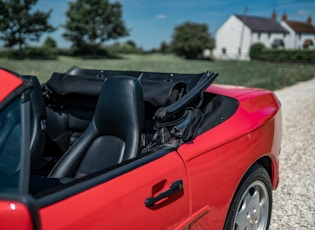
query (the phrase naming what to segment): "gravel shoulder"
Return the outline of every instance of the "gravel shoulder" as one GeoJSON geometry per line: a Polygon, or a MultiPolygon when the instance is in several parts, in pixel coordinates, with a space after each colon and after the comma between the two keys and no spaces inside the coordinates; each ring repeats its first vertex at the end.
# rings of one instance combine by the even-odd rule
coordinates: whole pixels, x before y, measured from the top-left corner
{"type": "Polygon", "coordinates": [[[280,182],[278,188],[273,193],[273,210],[270,228],[271,230],[286,229],[315,229],[315,79],[308,81],[299,83],[293,86],[282,89],[275,92],[282,104],[283,127],[282,142],[282,148],[280,158],[280,182]]]}

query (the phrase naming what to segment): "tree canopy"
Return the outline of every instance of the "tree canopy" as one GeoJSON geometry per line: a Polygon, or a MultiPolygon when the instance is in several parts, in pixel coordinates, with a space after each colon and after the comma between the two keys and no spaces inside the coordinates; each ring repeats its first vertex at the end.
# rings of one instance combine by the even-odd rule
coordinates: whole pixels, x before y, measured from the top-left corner
{"type": "Polygon", "coordinates": [[[34,12],[31,12],[31,8],[37,3],[37,0],[0,0],[0,39],[4,41],[4,45],[7,47],[11,47],[18,46],[21,53],[22,48],[26,45],[28,41],[38,41],[43,33],[47,32],[51,32],[55,30],[53,26],[48,23],[48,20],[52,11],[50,10],[46,13],[38,10],[34,12]]]}
{"type": "Polygon", "coordinates": [[[74,2],[69,2],[69,6],[67,12],[66,11],[67,20],[63,27],[67,30],[63,35],[64,38],[72,42],[72,46],[79,49],[87,49],[92,50],[99,48],[102,44],[104,42],[111,39],[116,39],[120,37],[128,35],[128,31],[122,19],[122,5],[118,2],[111,3],[107,0],[77,0],[74,2]]]}
{"type": "Polygon", "coordinates": [[[209,32],[208,33],[208,28],[207,24],[203,24],[190,22],[186,22],[176,27],[175,27],[171,42],[172,50],[178,55],[183,56],[188,59],[192,59],[197,58],[202,54],[203,50],[208,49],[213,49],[214,45],[214,42],[209,32]]]}

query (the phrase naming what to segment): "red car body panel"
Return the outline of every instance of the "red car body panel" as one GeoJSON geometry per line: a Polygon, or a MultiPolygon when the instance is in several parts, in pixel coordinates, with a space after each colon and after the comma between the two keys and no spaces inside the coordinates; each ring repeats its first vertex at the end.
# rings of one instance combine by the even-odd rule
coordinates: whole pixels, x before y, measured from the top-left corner
{"type": "MultiPolygon", "coordinates": [[[[193,229],[223,229],[229,208],[236,191],[244,175],[252,165],[259,161],[266,168],[269,174],[273,190],[277,187],[279,180],[279,159],[281,132],[281,114],[280,103],[271,91],[234,86],[212,85],[205,92],[231,97],[237,100],[238,106],[235,112],[231,117],[190,141],[181,145],[178,149],[170,152],[156,159],[97,185],[44,205],[39,205],[38,212],[41,229],[47,230],[68,229],[193,229]],[[183,181],[183,191],[170,199],[165,199],[152,208],[146,207],[145,200],[150,197],[155,197],[159,194],[169,189],[172,183],[179,180],[183,181]]],[[[0,217],[1,229],[32,229],[33,225],[31,216],[31,212],[27,212],[27,207],[22,203],[4,200],[0,200],[0,217]]],[[[16,89],[23,84],[22,80],[9,72],[0,69],[0,103],[4,100],[16,89]]],[[[43,199],[49,200],[55,194],[50,194],[43,199]]]]}
{"type": "Polygon", "coordinates": [[[0,200],[0,220],[1,230],[10,230],[14,229],[25,230],[30,230],[34,229],[34,228],[30,214],[27,208],[25,205],[19,202],[13,201],[4,201],[0,200]]]}
{"type": "MultiPolygon", "coordinates": [[[[162,227],[166,230],[172,221],[170,215],[177,219],[170,229],[187,227],[191,223],[191,228],[222,229],[230,203],[241,178],[252,164],[264,156],[269,158],[273,165],[273,174],[272,181],[275,188],[278,182],[278,161],[276,157],[280,146],[273,146],[274,136],[268,134],[279,132],[279,127],[275,127],[274,119],[280,116],[277,112],[280,106],[279,102],[275,100],[270,91],[254,91],[255,97],[247,92],[241,93],[239,99],[240,106],[234,116],[222,124],[210,130],[192,141],[181,146],[178,151],[183,161],[173,153],[168,154],[167,156],[126,174],[124,178],[118,177],[104,184],[42,209],[40,212],[43,229],[59,229],[66,228],[69,223],[72,227],[91,228],[96,229],[102,225],[102,221],[108,228],[129,228],[128,219],[132,220],[134,228],[147,228],[154,229],[153,211],[155,217],[164,220],[162,227]],[[180,206],[177,200],[175,207],[167,206],[171,210],[149,210],[143,205],[143,201],[152,193],[154,185],[150,190],[149,184],[162,184],[160,190],[166,190],[172,181],[186,177],[185,166],[189,180],[185,179],[185,196],[180,198],[180,206]],[[68,216],[66,223],[53,221],[55,219],[62,219],[68,216]],[[108,194],[104,191],[115,191],[115,188],[121,188],[114,194],[108,194]],[[152,178],[157,172],[162,173],[162,177],[152,178]],[[83,218],[88,215],[94,217],[87,220],[83,218]],[[244,119],[254,114],[253,119],[244,119]],[[139,181],[148,182],[148,184],[138,183],[139,181]],[[136,194],[130,194],[129,191],[136,191],[136,194]],[[242,153],[243,159],[236,153],[242,153]],[[256,106],[248,106],[251,102],[256,106]],[[217,166],[224,165],[224,169],[217,166]],[[102,220],[103,214],[107,217],[102,220]],[[238,126],[234,125],[238,120],[238,126]],[[106,199],[104,199],[104,193],[106,193],[106,199]],[[71,217],[67,214],[71,211],[71,217]],[[265,111],[260,110],[265,107],[265,111]]],[[[156,225],[159,229],[162,225],[156,225]]]]}
{"type": "Polygon", "coordinates": [[[60,229],[91,229],[104,229],[104,225],[108,229],[173,229],[190,216],[189,209],[189,185],[187,180],[185,167],[182,161],[176,152],[172,152],[161,158],[100,185],[61,201],[41,209],[40,213],[42,228],[55,230],[60,229]],[[159,193],[169,188],[170,184],[179,179],[182,179],[184,186],[183,194],[174,201],[165,201],[165,203],[161,203],[159,208],[152,209],[145,206],[144,202],[148,197],[155,196],[159,193]],[[107,191],[113,191],[111,194],[107,191]]]}
{"type": "MultiPolygon", "coordinates": [[[[278,170],[279,166],[278,157],[280,146],[273,143],[280,143],[279,140],[273,140],[280,136],[281,128],[279,120],[281,120],[280,103],[274,97],[272,92],[259,90],[254,92],[247,89],[242,92],[230,90],[225,91],[225,88],[218,88],[216,85],[214,91],[231,95],[232,93],[239,101],[239,107],[234,115],[229,119],[220,125],[199,136],[190,142],[181,146],[178,150],[185,162],[191,189],[191,195],[192,213],[196,213],[208,206],[210,211],[193,226],[197,229],[222,229],[225,221],[227,212],[235,191],[246,171],[258,160],[263,157],[267,157],[272,163],[272,175],[271,179],[273,188],[276,188],[279,178],[279,174],[278,170]]],[[[212,86],[207,90],[212,92],[212,86]]]]}
{"type": "Polygon", "coordinates": [[[11,73],[7,71],[0,69],[0,83],[1,87],[0,94],[0,103],[11,93],[23,83],[23,81],[11,73]]]}

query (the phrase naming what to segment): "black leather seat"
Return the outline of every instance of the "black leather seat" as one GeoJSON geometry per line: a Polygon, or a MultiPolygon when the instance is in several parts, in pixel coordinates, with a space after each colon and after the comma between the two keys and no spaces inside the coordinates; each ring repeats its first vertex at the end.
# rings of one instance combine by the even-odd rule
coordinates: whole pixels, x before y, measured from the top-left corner
{"type": "Polygon", "coordinates": [[[46,112],[44,98],[42,93],[41,86],[36,76],[22,76],[26,79],[32,83],[33,87],[31,94],[31,102],[32,106],[31,115],[31,125],[32,133],[30,146],[31,158],[31,167],[32,171],[36,171],[39,165],[43,152],[45,146],[46,136],[46,112]]]}
{"type": "Polygon", "coordinates": [[[57,163],[51,172],[48,177],[56,178],[71,177],[78,178],[106,168],[137,156],[140,152],[141,134],[144,128],[145,119],[144,114],[144,106],[142,89],[139,81],[135,78],[124,76],[117,76],[106,79],[99,96],[94,115],[88,127],[80,137],[70,148],[57,163]]]}

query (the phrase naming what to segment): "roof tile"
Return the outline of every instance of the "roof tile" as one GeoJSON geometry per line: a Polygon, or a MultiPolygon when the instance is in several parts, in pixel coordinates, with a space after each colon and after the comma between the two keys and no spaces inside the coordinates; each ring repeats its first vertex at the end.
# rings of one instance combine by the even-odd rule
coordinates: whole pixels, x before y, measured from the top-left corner
{"type": "Polygon", "coordinates": [[[280,23],[275,20],[271,18],[259,17],[256,16],[234,15],[238,18],[247,26],[254,32],[261,32],[280,33],[288,33],[288,31],[281,26],[280,23]]]}
{"type": "Polygon", "coordinates": [[[290,21],[286,21],[286,22],[295,32],[304,33],[315,33],[315,27],[311,24],[304,22],[290,21]]]}

